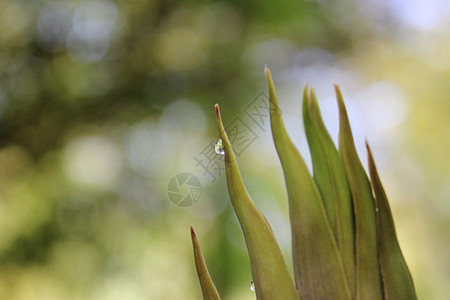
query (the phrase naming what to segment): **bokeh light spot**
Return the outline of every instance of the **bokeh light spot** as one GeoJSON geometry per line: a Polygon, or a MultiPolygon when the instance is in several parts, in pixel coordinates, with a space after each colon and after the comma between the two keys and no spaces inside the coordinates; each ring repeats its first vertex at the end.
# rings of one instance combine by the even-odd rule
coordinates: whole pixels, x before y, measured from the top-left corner
{"type": "Polygon", "coordinates": [[[67,48],[72,58],[78,61],[98,61],[105,55],[109,45],[117,17],[117,10],[115,4],[110,1],[104,0],[97,0],[93,1],[85,1],[80,3],[75,10],[73,18],[73,27],[67,38],[67,48]]]}
{"type": "Polygon", "coordinates": [[[66,1],[55,1],[46,3],[42,8],[38,17],[36,37],[38,43],[43,50],[50,52],[55,52],[64,50],[66,39],[72,27],[72,15],[74,7],[73,3],[66,1]]]}
{"type": "Polygon", "coordinates": [[[108,188],[112,187],[122,166],[122,161],[121,154],[116,144],[109,139],[101,136],[82,136],[74,139],[67,145],[64,153],[63,162],[64,170],[68,176],[74,183],[97,188],[108,188]]]}

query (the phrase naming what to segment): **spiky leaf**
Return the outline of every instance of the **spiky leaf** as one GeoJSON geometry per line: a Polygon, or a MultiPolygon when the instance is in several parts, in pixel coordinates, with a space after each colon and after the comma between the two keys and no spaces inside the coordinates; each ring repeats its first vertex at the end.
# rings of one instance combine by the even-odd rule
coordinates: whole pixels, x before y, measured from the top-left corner
{"type": "MultiPolygon", "coordinates": [[[[354,221],[351,195],[341,158],[323,122],[315,94],[312,88],[309,95],[304,91],[303,112],[304,126],[312,158],[314,174],[314,179],[320,191],[330,221],[330,225],[334,228],[334,233],[343,262],[349,284],[354,282],[355,263],[354,260],[354,221]]],[[[353,295],[354,291],[354,286],[350,286],[353,295]]]]}
{"type": "Polygon", "coordinates": [[[378,174],[372,154],[371,149],[366,141],[369,161],[369,169],[373,190],[374,191],[378,210],[377,215],[377,229],[378,251],[381,273],[383,280],[384,295],[386,300],[410,300],[417,299],[412,279],[408,268],[403,256],[397,239],[394,222],[392,216],[387,197],[378,174]]]}
{"type": "Polygon", "coordinates": [[[332,179],[330,162],[327,158],[327,153],[326,153],[318,132],[316,117],[317,112],[315,112],[310,95],[308,93],[308,87],[305,87],[303,94],[303,115],[304,127],[308,142],[313,164],[313,171],[314,179],[320,192],[329,222],[331,228],[337,241],[336,207],[336,200],[333,194],[335,194],[336,187],[333,188],[334,181],[332,179]]]}
{"type": "Polygon", "coordinates": [[[288,192],[290,217],[292,230],[292,240],[294,268],[294,273],[298,292],[301,298],[308,299],[351,299],[350,291],[346,279],[342,262],[337,247],[322,201],[320,194],[312,178],[302,157],[288,135],[283,123],[272,78],[269,69],[265,68],[266,77],[269,91],[271,128],[274,141],[283,169],[288,192]]]}
{"type": "Polygon", "coordinates": [[[289,273],[281,251],[277,243],[270,225],[264,216],[251,199],[243,183],[232,147],[224,128],[221,118],[218,105],[216,105],[216,114],[220,137],[222,140],[225,153],[225,164],[228,189],[230,196],[233,208],[239,220],[243,232],[249,255],[252,275],[256,290],[257,299],[272,300],[286,299],[287,300],[297,300],[298,298],[293,281],[289,273]]]}
{"type": "Polygon", "coordinates": [[[206,265],[198,240],[194,231],[192,227],[190,227],[191,237],[193,245],[194,256],[197,272],[199,279],[204,300],[220,300],[219,294],[211,278],[206,265]]]}
{"type": "Polygon", "coordinates": [[[355,276],[356,280],[356,296],[358,300],[362,300],[371,299],[375,300],[382,299],[382,290],[377,251],[376,234],[375,205],[372,195],[371,187],[365,171],[360,161],[355,147],[351,130],[344,102],[338,86],[335,85],[339,109],[340,126],[339,133],[339,149],[343,161],[353,200],[355,215],[356,241],[356,272],[355,276]]]}

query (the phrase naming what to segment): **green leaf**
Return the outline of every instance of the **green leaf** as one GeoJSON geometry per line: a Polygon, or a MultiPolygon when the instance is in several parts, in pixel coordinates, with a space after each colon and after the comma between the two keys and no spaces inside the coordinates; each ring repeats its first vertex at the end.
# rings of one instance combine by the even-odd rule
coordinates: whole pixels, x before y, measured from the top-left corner
{"type": "Polygon", "coordinates": [[[350,292],[339,253],[322,201],[319,191],[300,154],[286,132],[281,115],[272,78],[270,72],[266,66],[265,71],[269,90],[271,126],[273,138],[283,169],[288,192],[290,217],[292,229],[292,235],[294,272],[298,293],[302,299],[351,299],[350,292]]]}
{"type": "Polygon", "coordinates": [[[294,284],[272,230],[268,222],[262,213],[256,206],[250,197],[243,183],[232,147],[224,128],[221,118],[218,104],[215,105],[217,122],[225,153],[225,163],[228,188],[233,208],[239,220],[245,239],[249,255],[252,275],[256,290],[257,299],[272,300],[298,300],[294,284]]]}
{"type": "Polygon", "coordinates": [[[382,289],[377,251],[375,209],[375,205],[370,184],[364,169],[360,161],[355,147],[347,114],[343,99],[338,86],[335,85],[339,109],[340,124],[339,135],[339,146],[340,152],[344,165],[352,196],[355,214],[356,242],[356,298],[361,300],[372,299],[377,300],[382,299],[382,289]]]}
{"type": "Polygon", "coordinates": [[[318,131],[318,127],[316,117],[317,112],[315,112],[311,98],[308,94],[308,88],[305,86],[303,96],[303,116],[304,126],[312,158],[313,166],[314,179],[320,192],[330,225],[330,226],[337,241],[336,207],[336,200],[334,196],[336,187],[331,186],[335,183],[332,179],[330,161],[327,156],[318,131]]]}
{"type": "Polygon", "coordinates": [[[373,188],[375,195],[378,209],[377,216],[377,230],[378,250],[381,273],[383,280],[384,295],[386,300],[402,300],[417,299],[412,279],[408,268],[403,256],[397,239],[394,222],[392,216],[387,197],[379,177],[370,148],[366,140],[366,144],[369,160],[369,170],[373,188]]]}
{"type": "Polygon", "coordinates": [[[211,278],[206,265],[199,243],[194,231],[192,227],[190,227],[191,235],[193,246],[195,263],[201,287],[204,300],[220,300],[220,297],[216,288],[211,278]]]}
{"type": "MultiPolygon", "coordinates": [[[[327,214],[335,236],[347,276],[347,282],[354,283],[355,263],[354,259],[355,255],[354,240],[354,221],[351,195],[344,168],[339,154],[330,136],[322,119],[320,111],[315,94],[312,88],[309,97],[306,91],[304,92],[303,111],[304,126],[310,149],[313,164],[314,178],[322,197],[327,214]]],[[[354,295],[354,288],[352,285],[351,290],[354,295]]]]}

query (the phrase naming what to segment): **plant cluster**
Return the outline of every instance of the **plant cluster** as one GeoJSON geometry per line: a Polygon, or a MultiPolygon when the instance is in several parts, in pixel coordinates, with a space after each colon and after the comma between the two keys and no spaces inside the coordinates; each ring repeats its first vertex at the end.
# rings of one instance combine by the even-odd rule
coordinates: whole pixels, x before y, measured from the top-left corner
{"type": "MultiPolygon", "coordinates": [[[[343,299],[372,300],[404,300],[416,299],[413,282],[399,245],[389,204],[378,174],[370,148],[367,142],[370,180],[357,155],[345,106],[339,87],[335,86],[340,119],[339,138],[339,149],[336,148],[323,122],[316,97],[313,90],[305,86],[303,94],[303,120],[313,164],[313,177],[309,172],[303,158],[288,135],[283,122],[270,70],[265,69],[270,101],[270,119],[273,138],[284,173],[288,196],[292,238],[292,253],[294,269],[293,281],[269,223],[250,197],[243,183],[234,153],[221,119],[219,105],[215,105],[218,127],[225,154],[226,177],[232,205],[241,225],[247,247],[257,299],[282,300],[343,299]]],[[[195,261],[204,299],[221,299],[209,274],[195,233],[191,227],[195,261]]]]}

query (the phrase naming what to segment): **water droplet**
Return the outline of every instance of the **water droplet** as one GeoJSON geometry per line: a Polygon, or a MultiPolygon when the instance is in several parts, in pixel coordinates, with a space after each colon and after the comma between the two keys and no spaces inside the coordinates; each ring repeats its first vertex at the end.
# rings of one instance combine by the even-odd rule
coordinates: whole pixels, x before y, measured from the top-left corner
{"type": "Polygon", "coordinates": [[[219,139],[215,145],[215,151],[216,153],[221,155],[225,155],[224,147],[223,146],[222,139],[219,139]]]}
{"type": "Polygon", "coordinates": [[[378,206],[376,209],[376,212],[380,211],[379,210],[378,206]]]}
{"type": "Polygon", "coordinates": [[[250,286],[250,290],[254,292],[256,291],[255,284],[254,286],[254,281],[251,281],[250,286]]]}

